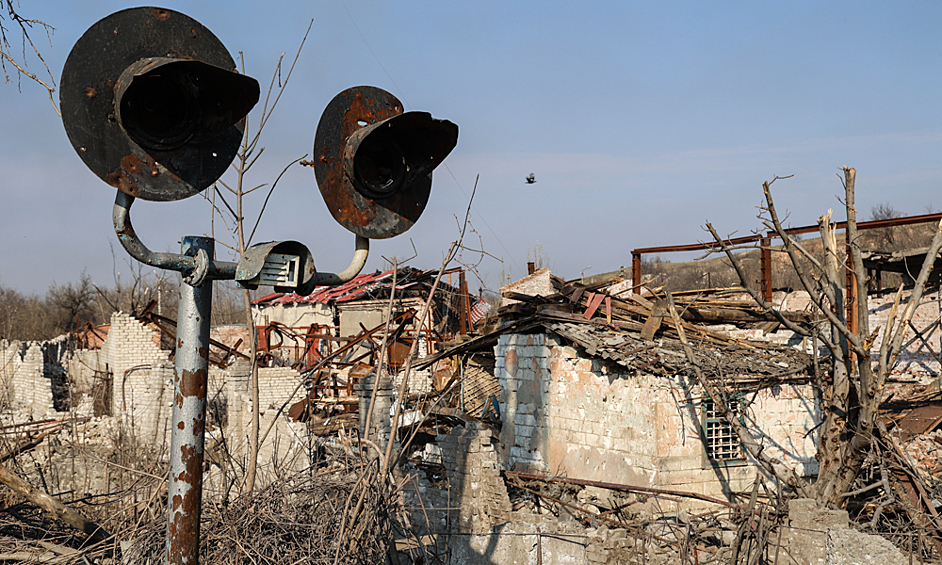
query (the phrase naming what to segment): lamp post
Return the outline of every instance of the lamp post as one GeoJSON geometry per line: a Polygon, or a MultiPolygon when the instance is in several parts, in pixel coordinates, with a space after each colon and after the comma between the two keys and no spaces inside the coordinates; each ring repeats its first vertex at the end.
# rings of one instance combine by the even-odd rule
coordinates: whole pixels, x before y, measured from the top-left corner
{"type": "Polygon", "coordinates": [[[402,104],[389,93],[373,87],[353,87],[336,96],[322,115],[315,138],[315,178],[333,217],[357,237],[351,266],[339,273],[317,272],[309,248],[296,241],[278,241],[253,245],[235,262],[215,260],[213,238],[184,236],[180,253],[156,253],[146,246],[132,227],[130,210],[135,200],[172,201],[190,197],[212,185],[235,158],[244,129],[244,118],[259,99],[258,82],[236,72],[233,59],[219,40],[197,21],[172,10],[146,7],[121,10],[95,23],[75,44],[63,69],[60,96],[64,127],[77,154],[98,177],[116,189],[112,223],[120,243],[133,258],[152,267],[181,273],[177,326],[169,488],[166,564],[198,564],[209,339],[213,280],[235,280],[246,289],[269,285],[277,291],[309,294],[318,285],[344,284],[358,274],[367,260],[370,238],[394,237],[410,228],[425,208],[431,187],[431,172],[457,144],[458,126],[421,112],[403,113],[402,104]]]}

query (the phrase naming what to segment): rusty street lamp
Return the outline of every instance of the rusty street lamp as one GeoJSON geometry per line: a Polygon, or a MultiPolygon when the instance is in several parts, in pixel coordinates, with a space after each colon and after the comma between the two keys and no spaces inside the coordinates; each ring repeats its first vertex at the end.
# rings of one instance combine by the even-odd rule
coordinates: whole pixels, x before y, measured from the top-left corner
{"type": "Polygon", "coordinates": [[[188,198],[211,186],[232,163],[243,135],[246,115],[260,98],[258,81],[236,72],[234,61],[221,42],[205,27],[182,13],[146,6],[118,11],[93,24],[74,45],[62,72],[60,99],[63,122],[71,143],[82,160],[99,178],[117,189],[113,212],[114,230],[126,252],[144,264],[181,273],[176,344],[166,564],[197,564],[198,555],[209,338],[213,280],[234,280],[246,288],[270,285],[278,291],[308,294],[318,285],[342,284],[358,274],[366,262],[370,238],[388,238],[408,230],[426,207],[431,185],[431,172],[457,144],[457,125],[419,112],[403,113],[402,106],[391,94],[371,86],[345,90],[331,102],[318,124],[315,142],[315,177],[333,217],[356,236],[356,251],[350,266],[341,273],[318,273],[308,247],[292,240],[252,245],[237,262],[216,261],[213,238],[184,236],[180,253],[154,253],[139,239],[131,223],[130,209],[135,200],[172,201],[188,198]]]}

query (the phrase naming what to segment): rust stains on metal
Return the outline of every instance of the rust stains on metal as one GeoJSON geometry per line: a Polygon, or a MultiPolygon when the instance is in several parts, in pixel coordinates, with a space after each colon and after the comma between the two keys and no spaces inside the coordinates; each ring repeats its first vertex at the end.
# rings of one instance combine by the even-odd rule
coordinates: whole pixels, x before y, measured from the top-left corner
{"type": "Polygon", "coordinates": [[[139,188],[131,182],[124,168],[119,165],[115,170],[102,177],[103,180],[108,184],[131,196],[138,197],[140,193],[139,188]]]}
{"type": "Polygon", "coordinates": [[[156,20],[161,21],[166,21],[170,16],[169,10],[153,7],[149,9],[156,20]]]}
{"type": "Polygon", "coordinates": [[[116,229],[116,233],[119,238],[127,238],[136,239],[136,233],[134,230],[132,225],[128,222],[126,222],[121,229],[116,229]]]}
{"type": "Polygon", "coordinates": [[[128,155],[121,159],[121,167],[128,173],[137,175],[141,174],[142,168],[142,163],[139,157],[133,155],[128,155]]]}
{"type": "Polygon", "coordinates": [[[181,370],[180,392],[182,396],[196,396],[201,398],[205,398],[207,377],[205,369],[198,369],[195,371],[181,370]]]}
{"type": "Polygon", "coordinates": [[[201,478],[202,452],[197,450],[195,446],[185,445],[181,447],[181,458],[185,471],[172,478],[189,486],[181,494],[173,495],[171,507],[172,518],[169,525],[170,533],[170,542],[168,550],[168,562],[176,564],[181,563],[197,563],[197,551],[200,527],[198,519],[201,501],[201,478]],[[196,516],[196,520],[191,519],[196,516]]]}
{"type": "Polygon", "coordinates": [[[432,181],[431,172],[457,144],[457,126],[446,120],[434,120],[428,112],[403,112],[402,103],[392,94],[376,87],[361,86],[348,89],[335,96],[323,113],[317,128],[313,153],[315,176],[321,193],[334,219],[347,229],[360,236],[372,239],[393,237],[410,229],[424,210],[428,201],[432,181]]]}
{"type": "MultiPolygon", "coordinates": [[[[202,453],[197,454],[196,446],[190,445],[183,445],[181,448],[181,459],[184,464],[184,470],[174,478],[192,486],[200,486],[195,480],[198,476],[197,472],[200,468],[202,453]]],[[[188,494],[192,491],[185,492],[182,503],[182,507],[187,510],[188,494]]]]}
{"type": "MultiPolygon", "coordinates": [[[[76,44],[66,62],[60,87],[60,102],[67,134],[73,147],[88,167],[108,184],[136,198],[159,201],[179,200],[197,194],[224,173],[241,143],[244,120],[233,123],[257,101],[258,82],[242,75],[234,78],[235,63],[225,46],[206,28],[188,16],[169,9],[142,7],[116,12],[92,26],[76,44]],[[146,120],[146,112],[135,112],[141,105],[121,105],[127,95],[156,92],[147,85],[158,84],[172,93],[179,78],[183,82],[194,67],[201,78],[198,99],[200,112],[212,112],[213,120],[199,122],[200,135],[185,136],[192,121],[161,125],[146,120]],[[144,167],[141,177],[121,168],[121,159],[135,153],[144,164],[154,159],[159,166],[144,167]],[[175,65],[189,65],[173,78],[161,73],[157,60],[168,61],[175,65]],[[180,134],[170,142],[162,139],[167,130],[180,134]],[[178,155],[172,152],[181,139],[183,144],[178,155]],[[139,89],[133,86],[139,79],[146,84],[139,89]],[[206,88],[206,82],[212,83],[213,89],[206,88]],[[145,116],[136,122],[135,116],[145,116]]],[[[188,96],[173,95],[177,107],[188,96]]]]}

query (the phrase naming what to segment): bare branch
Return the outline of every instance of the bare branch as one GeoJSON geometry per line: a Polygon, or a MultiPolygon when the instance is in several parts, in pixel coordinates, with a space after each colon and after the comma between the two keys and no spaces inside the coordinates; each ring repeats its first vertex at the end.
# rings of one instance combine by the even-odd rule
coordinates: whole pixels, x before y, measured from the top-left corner
{"type": "MultiPolygon", "coordinates": [[[[280,83],[277,95],[270,108],[267,107],[271,89],[269,87],[269,93],[266,97],[265,105],[259,126],[255,136],[252,141],[248,144],[249,148],[254,148],[258,141],[262,131],[268,120],[278,103],[290,79],[314,22],[312,19],[304,35],[284,81],[280,83]]],[[[280,77],[280,71],[282,58],[279,58],[279,62],[276,68],[276,75],[280,77]]],[[[273,84],[275,77],[273,74],[273,84]]]]}
{"type": "Polygon", "coordinates": [[[263,183],[249,189],[243,191],[243,195],[247,195],[261,188],[268,186],[268,183],[263,183]]]}
{"type": "Polygon", "coordinates": [[[267,206],[269,199],[281,178],[290,167],[307,156],[306,154],[292,161],[285,167],[272,184],[270,189],[259,212],[255,225],[246,241],[245,246],[249,245],[259,224],[262,216],[267,206]]]}
{"type": "Polygon", "coordinates": [[[56,87],[55,79],[40,51],[36,46],[29,34],[29,30],[35,25],[39,26],[45,31],[51,45],[51,35],[56,29],[39,19],[25,19],[15,11],[12,0],[5,0],[3,4],[8,18],[19,26],[23,46],[22,53],[22,63],[16,61],[11,54],[11,45],[7,36],[8,29],[3,24],[4,17],[2,8],[0,11],[0,64],[6,81],[11,82],[6,66],[7,61],[17,70],[18,87],[20,87],[19,78],[25,76],[44,87],[47,91],[51,103],[57,115],[61,116],[61,112],[56,105],[54,94],[56,87]],[[26,47],[28,43],[33,53],[39,60],[45,69],[48,80],[40,79],[37,75],[26,70],[26,47]]]}
{"type": "Polygon", "coordinates": [[[756,303],[768,313],[776,317],[778,321],[790,330],[802,336],[811,336],[811,331],[798,325],[784,317],[778,309],[774,308],[772,304],[765,301],[764,299],[749,281],[738,260],[732,252],[732,249],[722,240],[710,222],[705,225],[716,242],[726,254],[737,274],[743,287],[750,295],[756,303]]]}
{"type": "MultiPolygon", "coordinates": [[[[795,249],[787,235],[777,215],[770,190],[771,183],[764,183],[763,188],[766,200],[768,204],[768,210],[776,232],[782,237],[784,246],[804,288],[816,303],[822,303],[820,295],[808,279],[800,265],[799,256],[795,253],[795,249]]],[[[862,342],[856,335],[852,333],[843,320],[838,318],[828,309],[821,309],[829,322],[844,335],[855,350],[862,350],[862,342]]]]}
{"type": "MultiPolygon", "coordinates": [[[[890,361],[886,364],[891,367],[899,353],[906,331],[925,290],[925,285],[942,248],[942,221],[940,221],[927,251],[926,256],[903,314],[888,351],[890,361]]],[[[888,334],[890,329],[888,325],[888,334]]]]}
{"type": "Polygon", "coordinates": [[[736,433],[745,450],[754,458],[765,471],[774,476],[785,485],[803,497],[812,497],[812,492],[802,479],[798,477],[794,470],[786,465],[779,459],[771,457],[764,452],[764,448],[749,433],[744,424],[730,411],[726,396],[723,390],[715,385],[704,375],[699,361],[689,343],[681,320],[672,297],[670,293],[666,293],[669,313],[673,321],[687,359],[693,369],[696,379],[724,415],[727,421],[736,433]]]}

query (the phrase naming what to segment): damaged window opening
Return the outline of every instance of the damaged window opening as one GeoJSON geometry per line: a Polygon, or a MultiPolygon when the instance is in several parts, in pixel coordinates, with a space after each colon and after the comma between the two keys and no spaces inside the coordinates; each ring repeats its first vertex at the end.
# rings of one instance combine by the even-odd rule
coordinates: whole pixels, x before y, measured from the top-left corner
{"type": "MultiPolygon", "coordinates": [[[[705,461],[711,465],[729,465],[746,464],[741,443],[730,423],[723,415],[712,398],[706,397],[701,404],[702,420],[702,426],[704,434],[705,461]]],[[[728,401],[730,410],[741,417],[742,403],[740,398],[730,397],[728,401]]]]}

